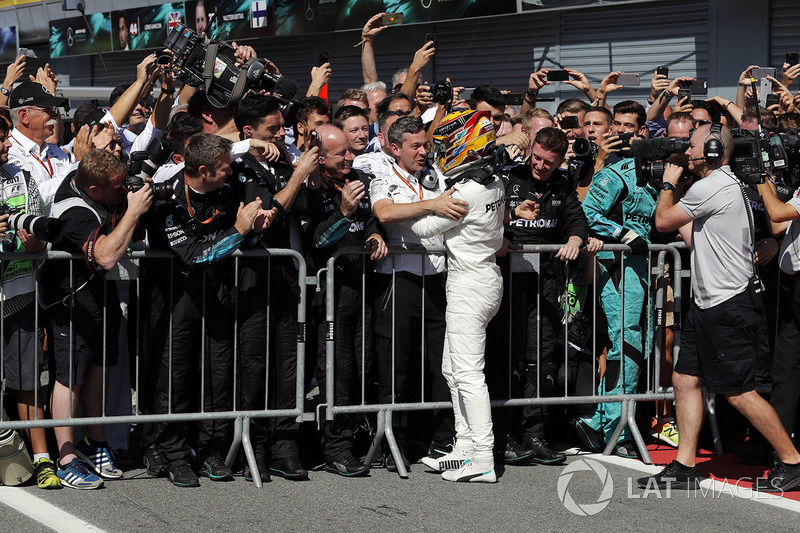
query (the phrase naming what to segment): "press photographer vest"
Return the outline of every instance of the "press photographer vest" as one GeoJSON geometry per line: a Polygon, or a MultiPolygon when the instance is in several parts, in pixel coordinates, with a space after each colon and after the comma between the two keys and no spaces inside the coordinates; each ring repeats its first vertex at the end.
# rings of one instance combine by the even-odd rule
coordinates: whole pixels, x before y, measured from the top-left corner
{"type": "MultiPolygon", "coordinates": [[[[104,272],[96,268],[92,259],[93,255],[90,248],[86,253],[86,261],[87,265],[93,274],[98,274],[103,275],[106,280],[127,280],[136,279],[138,275],[139,264],[138,259],[132,259],[126,255],[121,258],[110,270],[104,272]]],[[[95,204],[95,202],[86,200],[83,193],[78,192],[78,196],[71,196],[54,203],[51,207],[50,212],[50,216],[54,218],[59,218],[68,210],[74,207],[78,207],[87,209],[93,213],[101,227],[104,225],[107,213],[95,204]]],[[[65,179],[72,181],[77,171],[72,171],[65,179]]],[[[127,250],[131,251],[130,243],[127,250]]]]}
{"type": "MultiPolygon", "coordinates": [[[[0,290],[0,299],[6,302],[21,295],[32,294],[35,288],[35,282],[33,274],[33,266],[31,260],[15,260],[3,264],[2,273],[2,290],[0,290]]],[[[40,211],[30,209],[29,183],[33,182],[33,178],[25,172],[21,171],[12,176],[4,166],[0,166],[0,179],[2,179],[2,188],[0,192],[2,204],[11,209],[20,209],[27,213],[40,211]]],[[[25,252],[26,250],[19,239],[15,236],[12,244],[2,244],[3,251],[14,252],[25,252]]],[[[9,316],[9,310],[4,309],[4,315],[9,316]]]]}

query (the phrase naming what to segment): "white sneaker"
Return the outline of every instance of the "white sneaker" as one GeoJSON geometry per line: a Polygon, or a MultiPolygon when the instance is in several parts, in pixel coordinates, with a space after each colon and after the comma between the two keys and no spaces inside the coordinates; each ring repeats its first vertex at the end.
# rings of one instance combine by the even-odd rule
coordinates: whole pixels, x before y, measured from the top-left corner
{"type": "Polygon", "coordinates": [[[457,470],[461,468],[466,460],[468,460],[471,454],[471,450],[463,450],[456,445],[453,450],[449,453],[436,459],[431,457],[423,457],[421,460],[426,466],[438,472],[442,472],[450,470],[457,470]]]}
{"type": "Polygon", "coordinates": [[[482,466],[475,463],[472,460],[468,459],[464,462],[464,466],[457,470],[450,470],[442,473],[442,478],[448,481],[461,482],[470,482],[493,483],[497,482],[496,474],[493,466],[486,465],[482,466]]]}

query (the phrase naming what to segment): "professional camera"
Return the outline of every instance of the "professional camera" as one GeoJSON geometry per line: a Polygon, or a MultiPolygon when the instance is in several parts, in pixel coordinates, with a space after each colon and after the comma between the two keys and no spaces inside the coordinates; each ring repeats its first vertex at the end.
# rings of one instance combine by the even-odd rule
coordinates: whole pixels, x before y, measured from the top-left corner
{"type": "MultiPolygon", "coordinates": [[[[666,160],[673,154],[685,153],[690,143],[689,138],[657,138],[637,140],[631,147],[631,154],[634,158],[638,186],[649,183],[656,188],[660,187],[666,167],[666,160]]],[[[689,177],[684,173],[684,178],[689,177]]]]}
{"type": "Polygon", "coordinates": [[[443,106],[449,107],[452,103],[453,87],[450,81],[444,79],[437,79],[435,82],[431,90],[434,103],[443,106]]]}
{"type": "Polygon", "coordinates": [[[575,159],[583,161],[594,161],[598,153],[599,146],[585,138],[578,138],[574,140],[572,148],[575,159]]]}
{"type": "MultiPolygon", "coordinates": [[[[164,144],[160,138],[155,138],[150,143],[145,151],[132,152],[129,159],[128,172],[125,185],[129,191],[135,192],[142,188],[148,178],[152,178],[158,168],[167,162],[172,152],[164,144]]],[[[166,202],[174,198],[174,192],[169,182],[151,183],[154,204],[166,202]]]]}
{"type": "MultiPolygon", "coordinates": [[[[267,72],[265,63],[254,58],[247,61],[240,67],[236,65],[235,49],[224,41],[210,42],[185,26],[177,24],[169,32],[165,41],[165,47],[174,53],[174,58],[171,62],[177,78],[192,86],[203,86],[212,105],[222,108],[240,99],[248,90],[267,91],[288,100],[294,97],[297,91],[296,82],[285,76],[267,72]],[[287,90],[294,83],[294,92],[287,90]]],[[[169,62],[165,58],[164,65],[169,62]]]]}
{"type": "MultiPolygon", "coordinates": [[[[780,134],[769,134],[756,130],[746,130],[737,128],[732,130],[734,141],[733,153],[731,163],[732,170],[738,178],[750,184],[762,183],[767,176],[775,171],[788,169],[789,165],[786,149],[780,134]]],[[[797,146],[795,135],[787,135],[787,139],[790,143],[794,143],[795,151],[797,146]]]]}
{"type": "Polygon", "coordinates": [[[20,230],[24,230],[33,236],[41,240],[49,242],[56,242],[61,238],[63,230],[63,225],[62,221],[56,218],[46,217],[23,213],[21,208],[13,208],[4,204],[0,206],[0,216],[5,215],[9,215],[7,222],[10,229],[2,239],[0,239],[0,243],[9,244],[14,241],[10,231],[17,232],[20,230]]]}

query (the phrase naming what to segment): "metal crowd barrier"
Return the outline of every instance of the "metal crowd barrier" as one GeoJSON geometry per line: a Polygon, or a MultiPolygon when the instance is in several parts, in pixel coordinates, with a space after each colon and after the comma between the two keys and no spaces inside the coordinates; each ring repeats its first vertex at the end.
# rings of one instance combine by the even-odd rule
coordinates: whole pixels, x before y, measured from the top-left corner
{"type": "MultiPolygon", "coordinates": [[[[510,398],[492,401],[492,407],[512,407],[532,405],[553,405],[592,404],[608,402],[621,402],[622,417],[603,454],[609,455],[623,430],[628,427],[645,463],[651,463],[650,457],[634,419],[636,401],[674,401],[674,394],[668,389],[660,386],[660,343],[646,342],[645,347],[646,368],[641,370],[646,389],[643,393],[602,396],[597,394],[598,379],[595,365],[593,371],[592,396],[569,396],[567,389],[569,379],[565,378],[564,397],[540,397],[541,388],[537,386],[537,398],[510,398]]],[[[408,476],[392,431],[392,412],[452,408],[451,402],[427,402],[423,396],[418,402],[364,404],[366,400],[362,379],[361,405],[334,405],[335,333],[333,326],[336,304],[330,290],[326,302],[326,317],[329,333],[326,339],[327,361],[327,391],[325,409],[325,420],[332,420],[336,414],[377,413],[377,433],[365,460],[368,464],[378,452],[381,441],[385,438],[395,459],[399,476],[408,476]]],[[[681,258],[676,248],[665,245],[651,245],[647,272],[653,272],[653,253],[657,254],[655,259],[656,271],[663,274],[667,256],[671,256],[673,268],[671,276],[674,295],[676,325],[680,323],[681,287],[680,283],[682,271],[681,258]]],[[[335,262],[344,255],[367,255],[363,248],[348,248],[337,251],[328,261],[326,276],[328,286],[333,287],[336,275],[335,262]]],[[[653,277],[648,275],[647,308],[649,309],[655,297],[655,309],[663,311],[666,291],[662,285],[653,295],[653,277]]],[[[647,312],[647,330],[655,330],[652,339],[660,339],[664,325],[663,312],[658,312],[655,317],[647,312]]],[[[445,247],[435,247],[407,249],[391,247],[389,254],[442,254],[445,247]]],[[[543,254],[557,251],[562,245],[536,245],[509,252],[543,254]]],[[[592,353],[597,354],[595,334],[597,325],[597,309],[595,305],[593,316],[592,353]]],[[[603,250],[618,252],[631,250],[627,245],[606,245],[603,250]]],[[[680,338],[680,329],[676,327],[674,352],[677,357],[680,338]]],[[[568,366],[569,346],[564,342],[564,363],[568,366]]],[[[509,347],[509,370],[513,369],[514,355],[509,347]]],[[[537,372],[540,368],[541,346],[537,346],[537,372]]],[[[622,283],[622,317],[625,304],[624,283],[622,283]]],[[[362,272],[362,287],[367,284],[363,281],[368,274],[366,267],[362,272]]],[[[594,298],[594,285],[590,285],[588,297],[594,298]]],[[[622,382],[625,382],[625,365],[621,364],[622,382]]],[[[568,339],[568,324],[564,324],[564,338],[568,339]]],[[[362,301],[362,322],[366,315],[363,308],[368,304],[362,301]]],[[[595,257],[592,271],[597,273],[597,265],[595,257]]],[[[393,352],[392,360],[394,381],[395,360],[393,352]]],[[[624,255],[620,265],[624,273],[624,255]]],[[[624,339],[624,317],[621,334],[624,339]]],[[[598,357],[593,357],[594,366],[598,357]]],[[[542,291],[537,291],[538,299],[542,291]]]]}
{"type": "MultiPolygon", "coordinates": [[[[106,301],[103,302],[103,384],[101,416],[80,417],[69,408],[70,416],[62,419],[38,419],[19,421],[0,418],[0,429],[51,428],[55,427],[124,424],[166,423],[184,421],[233,420],[233,442],[225,460],[230,467],[241,445],[244,450],[256,487],[262,487],[250,437],[250,419],[255,418],[296,417],[298,423],[303,420],[305,393],[304,377],[307,274],[305,260],[301,254],[291,249],[255,249],[234,252],[236,291],[238,297],[240,260],[244,258],[267,257],[267,276],[272,269],[272,257],[292,257],[297,268],[299,295],[297,309],[298,330],[295,405],[292,409],[268,409],[270,375],[269,330],[267,334],[264,410],[237,410],[237,390],[239,357],[238,334],[241,316],[235,316],[233,338],[233,410],[209,412],[203,409],[203,395],[206,375],[205,356],[200,363],[199,412],[173,413],[172,378],[172,285],[169,286],[170,303],[164,310],[169,313],[170,328],[169,343],[170,348],[169,406],[168,413],[143,415],[140,411],[140,393],[143,384],[140,333],[143,327],[141,306],[137,306],[136,316],[127,318],[135,322],[136,339],[131,357],[134,363],[136,399],[131,402],[132,414],[110,415],[106,413],[107,387],[107,357],[105,340],[110,336],[116,337],[118,332],[107,332],[106,301]]],[[[64,252],[49,251],[36,253],[0,253],[0,262],[15,260],[33,260],[34,274],[38,275],[41,261],[70,261],[70,275],[74,286],[73,261],[85,261],[83,255],[64,252]]],[[[173,279],[175,255],[166,251],[130,252],[126,257],[134,264],[138,261],[169,260],[169,267],[159,271],[173,279]]],[[[74,332],[70,339],[70,376],[69,391],[71,396],[73,386],[74,332]]],[[[141,301],[142,279],[135,275],[131,277],[137,300],[141,301]]],[[[205,352],[206,316],[203,312],[201,338],[201,353],[205,352]]],[[[36,304],[34,320],[37,332],[42,322],[38,305],[36,304]]],[[[34,376],[40,376],[37,353],[33,356],[34,376]]],[[[270,294],[264,294],[265,310],[270,313],[270,294]]],[[[162,354],[153,354],[152,364],[160,365],[162,354]]],[[[35,299],[39,302],[40,290],[38,280],[35,287],[35,299]]],[[[86,318],[71,315],[70,330],[74,321],[86,318]]],[[[40,393],[37,388],[34,401],[38,406],[40,393]]],[[[4,407],[4,395],[0,395],[0,408],[4,407]]],[[[0,383],[5,384],[4,374],[0,374],[0,383]]],[[[0,352],[0,363],[4,363],[4,353],[0,352]]],[[[4,302],[3,298],[0,302],[0,318],[4,302]]],[[[0,373],[4,373],[4,364],[0,364],[0,373]]],[[[54,376],[50,376],[51,386],[55,381],[54,376]]],[[[0,331],[5,326],[1,320],[0,331]]],[[[71,312],[75,302],[70,303],[71,312]]],[[[37,345],[37,351],[43,348],[37,345]]]]}

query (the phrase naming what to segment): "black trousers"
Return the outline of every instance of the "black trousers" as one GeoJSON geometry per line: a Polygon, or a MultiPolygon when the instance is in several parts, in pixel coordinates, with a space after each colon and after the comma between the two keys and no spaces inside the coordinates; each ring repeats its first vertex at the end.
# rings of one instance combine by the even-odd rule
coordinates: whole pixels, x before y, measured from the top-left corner
{"type": "MultiPolygon", "coordinates": [[[[375,343],[379,377],[378,403],[432,401],[447,401],[451,399],[449,388],[442,374],[442,355],[445,331],[445,314],[446,302],[444,273],[424,277],[406,272],[397,272],[392,282],[392,275],[377,275],[377,291],[379,295],[375,307],[375,343]],[[391,360],[394,352],[394,366],[391,360]]],[[[442,447],[452,442],[455,435],[453,412],[451,408],[434,411],[433,425],[430,424],[430,414],[425,412],[396,412],[393,417],[396,439],[401,446],[407,445],[409,427],[429,427],[433,431],[427,436],[435,447],[442,447]]]]}
{"type": "Polygon", "coordinates": [[[782,274],[780,286],[780,306],[778,314],[779,331],[772,360],[772,387],[771,404],[777,413],[785,430],[791,436],[795,423],[800,393],[800,339],[800,274],[788,275],[782,274]]]}
{"type": "MultiPolygon", "coordinates": [[[[203,281],[204,275],[187,277],[175,276],[172,288],[167,288],[166,309],[171,309],[171,316],[156,325],[155,344],[161,356],[156,387],[155,412],[160,413],[182,413],[199,411],[201,406],[205,412],[231,411],[233,406],[233,348],[234,332],[232,294],[229,286],[222,286],[210,280],[203,281]]],[[[189,459],[191,452],[188,436],[193,425],[187,422],[158,423],[150,439],[170,462],[189,459]]],[[[201,460],[214,453],[225,454],[230,443],[231,420],[201,421],[197,426],[198,433],[196,447],[201,460]]]]}
{"type": "MultiPolygon", "coordinates": [[[[240,289],[237,308],[239,345],[238,408],[242,410],[263,410],[267,404],[271,409],[291,409],[295,407],[297,368],[297,338],[298,334],[297,309],[299,294],[296,272],[291,265],[291,259],[280,258],[264,259],[247,258],[243,260],[240,272],[240,289]]],[[[294,417],[279,417],[266,419],[253,419],[251,423],[251,438],[257,453],[265,455],[270,447],[272,459],[298,455],[299,424],[294,417]]]]}
{"type": "MultiPolygon", "coordinates": [[[[334,323],[329,325],[322,319],[318,325],[318,370],[317,379],[322,401],[328,403],[332,400],[327,397],[326,339],[332,334],[334,339],[334,392],[333,405],[356,405],[362,403],[362,392],[366,402],[374,393],[374,350],[371,296],[370,298],[372,278],[368,276],[366,291],[362,288],[362,275],[337,272],[334,290],[335,310],[334,323]]],[[[324,451],[326,460],[333,461],[352,450],[357,422],[357,417],[353,415],[339,415],[331,422],[326,422],[324,428],[325,440],[324,451]]],[[[315,305],[323,308],[314,315],[324,317],[324,293],[319,293],[315,305]]],[[[326,287],[326,292],[332,288],[326,287]]]]}
{"type": "MultiPolygon", "coordinates": [[[[528,398],[555,396],[562,359],[558,357],[564,353],[558,350],[557,338],[558,330],[561,323],[558,299],[561,287],[557,278],[543,269],[543,274],[529,273],[512,273],[512,290],[510,295],[512,310],[512,353],[518,357],[523,377],[523,397],[528,398]]],[[[544,437],[544,427],[548,411],[545,405],[533,405],[523,407],[522,420],[523,437],[544,437]]]]}

